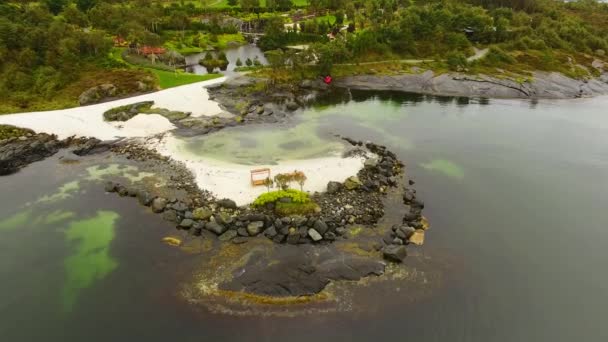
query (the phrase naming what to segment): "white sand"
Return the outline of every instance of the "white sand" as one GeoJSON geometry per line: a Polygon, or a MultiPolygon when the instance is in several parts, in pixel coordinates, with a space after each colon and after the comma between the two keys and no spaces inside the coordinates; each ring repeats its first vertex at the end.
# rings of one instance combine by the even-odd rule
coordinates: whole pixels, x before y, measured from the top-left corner
{"type": "Polygon", "coordinates": [[[158,134],[172,130],[176,128],[166,117],[158,114],[139,114],[125,122],[111,122],[112,125],[123,132],[128,132],[130,136],[145,137],[158,134]]]}
{"type": "MultiPolygon", "coordinates": [[[[195,174],[197,183],[200,188],[211,191],[219,198],[230,198],[240,205],[251,203],[256,197],[268,190],[263,186],[252,187],[250,180],[250,170],[268,167],[271,171],[271,177],[279,173],[291,172],[298,170],[303,172],[308,177],[303,190],[312,193],[325,191],[328,181],[343,181],[347,178],[356,174],[363,167],[364,157],[345,158],[334,156],[304,160],[283,161],[278,165],[244,165],[225,162],[193,155],[184,149],[181,142],[168,134],[161,142],[156,144],[156,149],[162,154],[171,157],[175,160],[183,162],[195,174]]],[[[292,187],[298,188],[298,184],[292,184],[292,187]]]]}
{"type": "Polygon", "coordinates": [[[168,109],[176,111],[191,112],[193,116],[211,116],[223,113],[217,102],[209,100],[208,93],[204,86],[222,82],[226,79],[222,78],[177,87],[139,96],[88,106],[60,110],[0,115],[0,124],[8,124],[31,129],[35,131],[56,134],[61,140],[73,135],[80,136],[94,137],[104,140],[109,140],[124,137],[140,137],[163,132],[172,129],[166,122],[155,117],[139,118],[133,123],[126,122],[122,129],[103,120],[103,113],[108,110],[120,106],[143,101],[155,101],[155,107],[168,109]]]}
{"type": "MultiPolygon", "coordinates": [[[[62,110],[0,115],[0,124],[8,124],[32,129],[36,131],[55,134],[62,139],[73,135],[91,137],[107,140],[118,138],[149,137],[172,130],[176,127],[163,116],[156,114],[140,114],[125,122],[115,122],[111,123],[103,121],[103,113],[108,110],[120,106],[142,101],[155,101],[155,107],[192,113],[194,117],[219,115],[223,112],[216,102],[209,100],[207,91],[204,86],[225,81],[223,77],[213,80],[177,87],[153,93],[105,103],[62,110]]],[[[151,145],[156,147],[160,153],[182,162],[194,173],[199,187],[210,191],[220,198],[230,198],[240,205],[248,204],[267,189],[263,186],[253,187],[250,183],[250,170],[266,167],[271,168],[271,176],[296,170],[304,172],[307,177],[304,190],[310,192],[325,191],[328,181],[342,181],[358,172],[363,166],[364,159],[360,157],[354,158],[343,158],[335,156],[305,160],[284,161],[277,165],[243,165],[224,162],[193,155],[184,150],[179,141],[169,134],[159,142],[156,138],[151,139],[151,145]]]]}

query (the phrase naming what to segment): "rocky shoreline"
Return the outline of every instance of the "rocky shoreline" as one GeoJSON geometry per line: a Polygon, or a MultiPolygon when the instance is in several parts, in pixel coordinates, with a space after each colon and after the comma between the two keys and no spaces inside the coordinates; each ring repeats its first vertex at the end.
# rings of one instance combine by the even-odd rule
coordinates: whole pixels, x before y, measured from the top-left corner
{"type": "Polygon", "coordinates": [[[570,78],[560,73],[534,72],[531,77],[501,77],[485,75],[469,75],[458,73],[437,74],[429,70],[419,73],[388,76],[389,75],[362,75],[337,78],[333,85],[337,87],[361,90],[396,91],[426,94],[440,96],[452,96],[498,98],[537,99],[569,99],[602,95],[608,94],[608,74],[601,69],[601,76],[587,80],[579,80],[570,78]]]}
{"type": "MultiPolygon", "coordinates": [[[[105,186],[104,191],[137,198],[140,204],[151,208],[152,212],[161,215],[162,219],[175,224],[176,228],[194,236],[209,236],[205,231],[217,236],[219,241],[240,244],[258,236],[263,236],[276,243],[293,245],[319,243],[330,243],[347,235],[349,229],[360,225],[373,227],[384,214],[382,198],[388,189],[400,186],[401,182],[403,165],[394,154],[383,146],[343,138],[354,147],[350,153],[373,154],[366,162],[364,167],[358,174],[347,179],[343,182],[329,182],[325,192],[312,194],[311,198],[320,206],[313,214],[282,216],[277,214],[272,206],[258,207],[249,206],[239,207],[231,199],[217,199],[211,194],[197,188],[188,170],[182,165],[146,149],[136,144],[116,146],[113,150],[135,160],[155,160],[159,162],[171,164],[174,170],[180,170],[178,178],[183,180],[180,187],[189,194],[180,200],[155,195],[153,189],[146,189],[138,185],[125,185],[109,181],[105,186]]],[[[404,246],[416,231],[426,229],[422,213],[423,204],[415,199],[415,191],[409,188],[413,182],[404,189],[405,202],[409,207],[402,225],[395,229],[390,239],[384,239],[378,243],[378,248],[385,248],[385,258],[392,261],[402,261],[406,255],[404,246]]]]}
{"type": "Polygon", "coordinates": [[[105,151],[110,148],[110,143],[104,143],[97,139],[93,138],[82,138],[72,137],[62,140],[57,139],[57,136],[43,133],[36,133],[33,131],[19,128],[21,134],[6,139],[0,140],[0,176],[11,174],[28,165],[34,162],[42,160],[53,155],[63,148],[71,148],[74,154],[81,156],[92,153],[105,151]]]}

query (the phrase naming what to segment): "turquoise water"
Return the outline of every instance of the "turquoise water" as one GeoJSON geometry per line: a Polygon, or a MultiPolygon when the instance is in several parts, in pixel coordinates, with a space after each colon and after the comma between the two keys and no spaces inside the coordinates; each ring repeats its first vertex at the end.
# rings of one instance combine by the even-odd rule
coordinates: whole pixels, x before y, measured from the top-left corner
{"type": "Polygon", "coordinates": [[[294,318],[274,318],[261,315],[242,317],[209,313],[204,308],[176,305],[176,286],[190,274],[195,258],[158,242],[172,229],[149,214],[130,198],[109,198],[101,191],[103,170],[73,167],[73,174],[53,160],[36,163],[15,175],[0,178],[0,292],[0,336],[9,341],[106,341],[110,340],[187,341],[216,340],[362,341],[410,338],[419,341],[603,341],[608,338],[608,328],[603,322],[608,304],[608,271],[606,194],[608,190],[608,98],[540,102],[443,98],[404,94],[354,92],[329,96],[284,125],[236,128],[186,142],[193,153],[242,163],[336,153],[344,147],[333,135],[337,134],[383,143],[399,154],[426,205],[425,214],[433,224],[423,247],[409,250],[428,260],[448,265],[441,289],[416,302],[402,301],[397,289],[370,289],[365,301],[372,303],[367,311],[304,315],[294,318]]]}

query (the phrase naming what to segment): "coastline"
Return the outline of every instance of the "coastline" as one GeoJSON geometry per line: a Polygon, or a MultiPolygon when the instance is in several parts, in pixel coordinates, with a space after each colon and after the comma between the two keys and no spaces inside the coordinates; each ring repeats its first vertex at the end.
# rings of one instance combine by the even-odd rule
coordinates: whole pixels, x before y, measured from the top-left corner
{"type": "Polygon", "coordinates": [[[559,73],[535,71],[529,80],[520,80],[506,77],[502,78],[485,75],[468,75],[460,73],[450,73],[437,75],[432,71],[428,70],[418,74],[384,75],[379,76],[373,75],[346,76],[334,80],[334,86],[341,88],[347,88],[361,90],[397,91],[442,96],[480,97],[506,99],[571,99],[583,97],[592,97],[608,94],[608,73],[603,73],[600,77],[588,80],[576,80],[559,73]]]}
{"type": "Polygon", "coordinates": [[[212,80],[195,83],[128,98],[91,105],[52,111],[32,112],[9,114],[0,115],[0,123],[30,129],[42,133],[55,134],[60,139],[76,136],[94,137],[103,140],[112,140],[118,138],[128,138],[148,136],[160,133],[175,128],[166,118],[157,115],[151,114],[124,125],[104,121],[103,113],[109,109],[144,101],[155,101],[154,108],[165,108],[177,111],[190,112],[192,117],[214,116],[223,112],[218,103],[209,99],[209,94],[205,87],[214,84],[223,82],[226,78],[218,78],[212,80]]]}

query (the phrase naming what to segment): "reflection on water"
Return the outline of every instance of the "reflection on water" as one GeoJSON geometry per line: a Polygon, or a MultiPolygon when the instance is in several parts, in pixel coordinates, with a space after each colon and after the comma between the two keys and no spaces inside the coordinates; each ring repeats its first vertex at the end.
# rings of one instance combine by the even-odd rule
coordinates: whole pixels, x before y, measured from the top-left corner
{"type": "MultiPolygon", "coordinates": [[[[242,66],[246,66],[245,63],[248,58],[252,60],[252,61],[257,58],[262,65],[267,65],[268,62],[262,50],[255,45],[249,44],[223,50],[229,62],[227,70],[221,72],[226,75],[232,75],[234,70],[237,66],[236,63],[239,58],[243,64],[242,66]]],[[[185,56],[187,66],[186,71],[190,73],[199,74],[207,74],[206,70],[203,66],[199,65],[199,61],[204,58],[206,52],[185,56]]]]}

